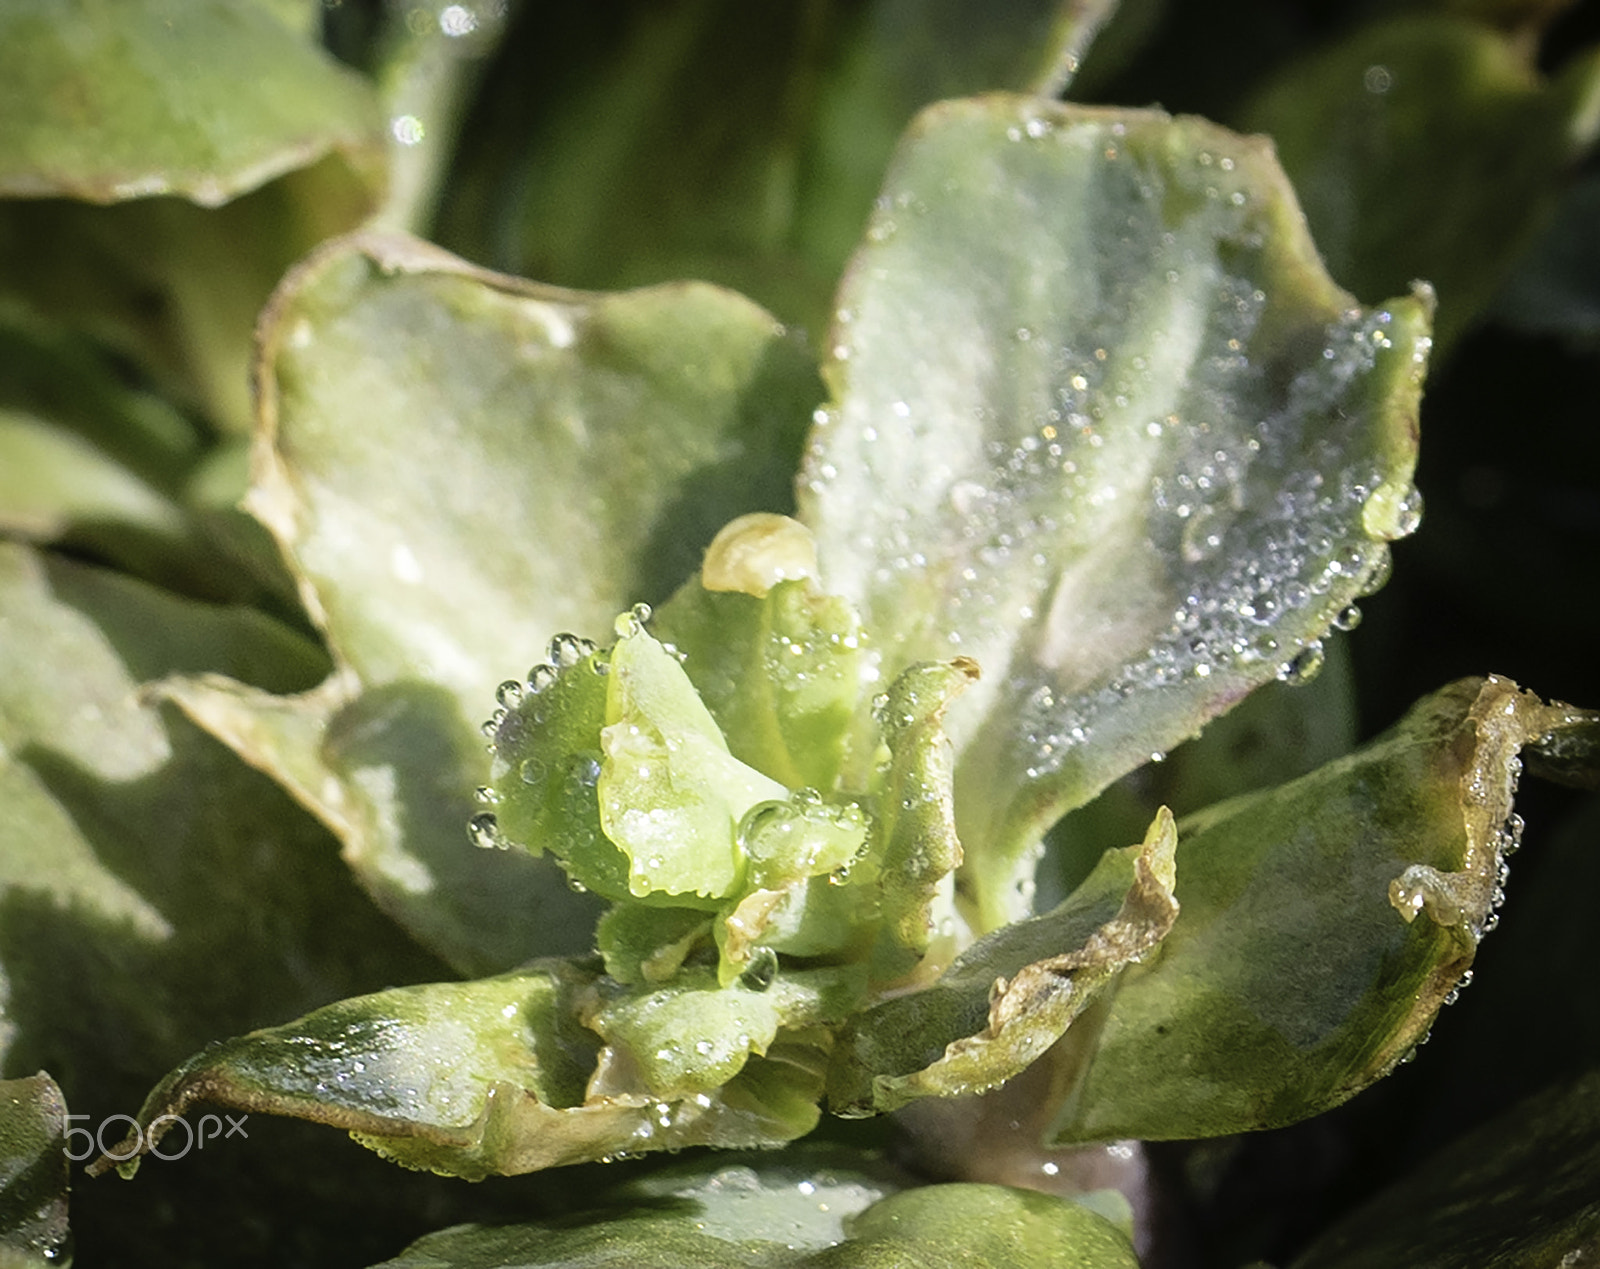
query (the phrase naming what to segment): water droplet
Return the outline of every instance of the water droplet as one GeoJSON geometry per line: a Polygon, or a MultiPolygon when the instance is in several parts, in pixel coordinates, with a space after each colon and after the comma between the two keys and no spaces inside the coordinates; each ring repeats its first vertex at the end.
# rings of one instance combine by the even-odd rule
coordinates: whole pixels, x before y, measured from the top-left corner
{"type": "Polygon", "coordinates": [[[1423,515],[1423,500],[1420,490],[1413,487],[1400,504],[1396,527],[1397,534],[1402,537],[1412,535],[1420,526],[1423,515]]]}
{"type": "Polygon", "coordinates": [[[517,680],[506,680],[499,685],[496,690],[496,699],[501,706],[509,710],[520,704],[523,694],[523,684],[517,680]]]}
{"type": "Polygon", "coordinates": [[[481,733],[490,740],[496,739],[500,723],[505,716],[503,711],[496,711],[495,715],[484,721],[480,726],[481,733]]]}
{"type": "Polygon", "coordinates": [[[497,818],[493,812],[480,812],[470,819],[468,825],[469,836],[474,846],[486,849],[508,849],[508,844],[500,833],[497,818]]]}
{"type": "Polygon", "coordinates": [[[643,602],[635,604],[627,613],[619,615],[614,624],[614,630],[618,639],[625,639],[637,636],[654,613],[651,606],[643,602]]]}
{"type": "Polygon", "coordinates": [[[556,667],[569,668],[594,651],[595,644],[570,633],[562,633],[555,636],[549,645],[548,654],[549,659],[556,667]]]}
{"type": "Polygon", "coordinates": [[[529,690],[536,694],[545,690],[556,678],[558,673],[554,665],[544,664],[533,666],[528,672],[527,681],[529,690]]]}
{"type": "Polygon", "coordinates": [[[1362,619],[1362,613],[1357,605],[1351,604],[1340,611],[1335,618],[1333,624],[1335,628],[1346,632],[1354,630],[1360,623],[1362,619]]]}
{"type": "Polygon", "coordinates": [[[474,792],[474,798],[478,803],[486,805],[497,805],[500,800],[500,795],[492,786],[484,785],[476,788],[474,792]]]}
{"type": "Polygon", "coordinates": [[[1292,686],[1299,686],[1310,682],[1320,672],[1325,660],[1325,652],[1321,640],[1312,640],[1294,658],[1279,669],[1277,677],[1282,681],[1292,686]]]}
{"type": "Polygon", "coordinates": [[[771,987],[777,975],[779,966],[777,954],[770,947],[760,947],[755,949],[747,966],[740,976],[740,983],[751,991],[765,992],[771,987]]]}

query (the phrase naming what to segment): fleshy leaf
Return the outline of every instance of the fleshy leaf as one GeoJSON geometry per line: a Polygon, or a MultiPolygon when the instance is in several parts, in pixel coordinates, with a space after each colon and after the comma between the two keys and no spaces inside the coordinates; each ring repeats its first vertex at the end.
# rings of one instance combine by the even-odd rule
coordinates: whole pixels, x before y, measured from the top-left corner
{"type": "Polygon", "coordinates": [[[962,861],[962,846],[956,835],[951,747],[943,723],[949,705],[978,679],[978,666],[963,657],[949,662],[916,664],[897,677],[877,710],[890,758],[877,799],[873,829],[882,929],[872,968],[881,982],[899,978],[928,953],[936,938],[939,945],[925,968],[930,971],[948,958],[956,943],[955,870],[962,861]]]}
{"type": "Polygon", "coordinates": [[[1060,1039],[1124,967],[1146,958],[1172,928],[1179,911],[1173,893],[1176,833],[1171,815],[1163,807],[1142,845],[1106,853],[1097,869],[1067,901],[1048,914],[1014,924],[977,942],[926,990],[888,999],[851,1022],[840,1045],[829,1078],[829,1102],[840,1111],[892,1110],[921,1095],[950,1096],[988,1091],[1024,1070],[1060,1039]]]}
{"type": "MultiPolygon", "coordinates": [[[[248,1111],[291,1115],[346,1129],[365,1145],[402,1164],[475,1179],[494,1173],[511,1174],[634,1152],[704,1145],[747,1147],[776,1145],[801,1135],[815,1124],[822,1076],[814,1041],[770,1043],[773,1030],[746,1033],[744,1049],[726,1053],[729,1077],[722,1087],[657,1097],[639,1079],[640,1064],[677,1035],[667,1017],[660,1037],[648,1017],[615,1017],[619,1038],[606,1045],[580,1019],[593,1010],[604,1014],[607,984],[594,966],[544,960],[497,978],[401,988],[336,1003],[296,1021],[212,1045],[172,1072],[149,1096],[138,1118],[147,1127],[198,1100],[248,1111]],[[645,1054],[628,1047],[632,1042],[654,1046],[645,1054]]],[[[146,1148],[172,1124],[167,1120],[141,1137],[146,1148]]],[[[778,1007],[805,995],[793,987],[778,1007]]],[[[128,1155],[132,1142],[111,1154],[128,1155]]]]}
{"type": "Polygon", "coordinates": [[[68,1235],[68,1157],[66,1153],[66,1105],[59,1088],[46,1072],[31,1077],[0,1081],[0,1255],[7,1251],[28,1257],[16,1263],[45,1265],[61,1258],[68,1235]]]}
{"type": "Polygon", "coordinates": [[[107,203],[171,193],[211,208],[337,149],[356,164],[373,165],[374,111],[362,81],[253,0],[187,0],[178,21],[170,0],[121,0],[110,13],[84,0],[12,0],[0,15],[0,80],[8,97],[0,111],[0,197],[65,197],[107,203]]]}
{"type": "Polygon", "coordinates": [[[744,849],[737,832],[745,813],[758,803],[784,798],[786,789],[733,757],[717,725],[677,659],[637,624],[618,642],[610,658],[605,727],[600,736],[605,755],[598,781],[600,823],[607,837],[630,858],[629,892],[637,898],[656,893],[717,899],[732,894],[744,880],[744,849]]]}
{"type": "Polygon", "coordinates": [[[737,757],[792,789],[835,790],[845,769],[862,692],[863,636],[853,609],[838,597],[822,594],[813,583],[816,566],[809,533],[793,520],[759,513],[739,518],[719,532],[710,547],[700,577],[687,582],[656,615],[655,632],[684,656],[684,667],[737,757]]]}
{"type": "Polygon", "coordinates": [[[253,319],[283,271],[322,238],[351,228],[374,209],[384,180],[381,123],[374,97],[362,80],[254,0],[200,0],[177,8],[168,0],[129,0],[108,13],[82,0],[64,4],[22,0],[0,12],[0,189],[0,260],[7,287],[40,311],[82,327],[143,362],[182,401],[205,408],[218,425],[242,433],[250,422],[248,365],[253,319]]]}
{"type": "Polygon", "coordinates": [[[502,1226],[463,1226],[430,1235],[378,1269],[480,1269],[513,1264],[535,1269],[592,1269],[623,1263],[642,1269],[859,1269],[906,1265],[941,1269],[1137,1269],[1128,1241],[1113,1225],[1075,1203],[1001,1186],[951,1184],[902,1190],[878,1168],[812,1151],[773,1156],[723,1157],[671,1170],[610,1192],[592,1209],[555,1221],[502,1226]]]}
{"type": "Polygon", "coordinates": [[[1542,1093],[1451,1144],[1415,1172],[1336,1225],[1293,1264],[1293,1269],[1350,1269],[1379,1264],[1407,1265],[1420,1269],[1450,1269],[1467,1264],[1480,1269],[1567,1269],[1590,1262],[1600,1248],[1600,1073],[1593,1073],[1542,1093]]]}
{"type": "Polygon", "coordinates": [[[1388,541],[1414,528],[1415,413],[1429,338],[1426,293],[1363,312],[1326,277],[1270,146],[1194,119],[994,97],[939,105],[922,114],[896,157],[864,244],[847,274],[824,368],[836,404],[820,415],[802,477],[802,518],[816,533],[823,584],[856,604],[892,672],[911,661],[961,652],[979,662],[985,678],[951,714],[965,878],[983,929],[1022,914],[1013,888],[1045,826],[1128,770],[1189,736],[1253,688],[1313,656],[1336,615],[1383,576],[1388,541]]]}
{"type": "Polygon", "coordinates": [[[440,968],[371,907],[337,858],[336,844],[273,785],[179,717],[140,699],[139,683],[164,672],[214,667],[283,690],[313,680],[326,668],[318,648],[258,614],[177,599],[132,580],[5,546],[0,553],[0,839],[0,983],[4,990],[3,1057],[8,1070],[48,1067],[73,1101],[101,1112],[139,1097],[159,1072],[212,1038],[394,981],[439,974],[440,968]]]}
{"type": "Polygon", "coordinates": [[[1600,137],[1600,55],[1591,50],[1576,57],[1549,83],[1535,69],[1522,41],[1462,17],[1414,16],[1365,28],[1333,47],[1287,67],[1242,113],[1243,126],[1271,133],[1332,274],[1362,298],[1376,298],[1424,276],[1441,297],[1437,336],[1447,346],[1484,311],[1519,255],[1552,212],[1574,162],[1600,137]]]}
{"type": "Polygon", "coordinates": [[[1541,702],[1503,679],[1462,680],[1419,703],[1395,729],[1354,754],[1280,788],[1234,799],[1183,821],[1178,858],[1180,917],[1155,959],[1124,974],[1091,1064],[1053,1128],[1057,1142],[1217,1135],[1285,1125],[1335,1106],[1392,1069],[1418,1044],[1474,959],[1479,939],[1497,923],[1506,852],[1520,827],[1511,810],[1522,750],[1548,747],[1569,730],[1593,727],[1594,715],[1541,702]]]}
{"type": "Polygon", "coordinates": [[[603,632],[632,601],[671,593],[721,523],[756,504],[782,505],[799,429],[816,387],[802,354],[756,306],[721,290],[692,284],[617,296],[577,295],[489,274],[407,238],[371,235],[331,246],[285,282],[263,324],[264,430],[250,506],[277,536],[345,674],[315,700],[292,702],[192,685],[180,698],[252,763],[280,775],[342,838],[348,858],[383,905],[466,973],[484,973],[587,942],[596,908],[565,890],[554,865],[513,854],[464,852],[473,789],[490,774],[477,721],[493,707],[496,686],[564,630],[603,632]]]}

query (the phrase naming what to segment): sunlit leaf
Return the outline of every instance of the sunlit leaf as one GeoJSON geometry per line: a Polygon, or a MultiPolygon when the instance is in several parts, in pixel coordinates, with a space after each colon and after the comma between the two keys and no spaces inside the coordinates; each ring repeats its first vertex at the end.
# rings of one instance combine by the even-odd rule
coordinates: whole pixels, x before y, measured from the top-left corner
{"type": "Polygon", "coordinates": [[[1077,1204],[1002,1186],[949,1185],[903,1190],[877,1170],[814,1151],[793,1156],[722,1157],[606,1193],[602,1205],[560,1221],[495,1227],[466,1225],[427,1237],[379,1269],[480,1269],[511,1264],[552,1269],[591,1269],[623,1263],[643,1269],[864,1269],[912,1264],[931,1269],[1134,1269],[1137,1264],[1125,1238],[1114,1226],[1077,1204]]]}
{"type": "Polygon", "coordinates": [[[802,518],[816,533],[823,584],[855,603],[888,665],[962,653],[978,662],[984,678],[949,715],[957,753],[957,824],[968,855],[962,874],[984,930],[1025,911],[1014,890],[1036,840],[1053,820],[1281,673],[1309,673],[1327,627],[1385,571],[1388,541],[1414,528],[1415,407],[1428,345],[1426,295],[1363,312],[1323,274],[1288,185],[1264,143],[1151,111],[1091,110],[1000,96],[939,106],[922,115],[897,156],[865,243],[850,269],[823,369],[836,403],[820,418],[802,476],[802,518]]]}
{"type": "Polygon", "coordinates": [[[631,602],[662,597],[699,563],[699,553],[723,521],[756,505],[783,506],[802,421],[817,389],[800,349],[755,305],[714,287],[687,285],[615,296],[579,295],[487,274],[408,238],[372,235],[330,248],[298,272],[276,299],[263,330],[265,432],[250,506],[278,538],[344,671],[312,697],[280,700],[214,683],[174,687],[183,705],[254,764],[275,774],[340,835],[347,857],[382,905],[465,973],[499,971],[537,954],[587,950],[597,910],[593,900],[569,893],[555,865],[523,855],[470,850],[471,791],[490,775],[479,721],[495,707],[496,685],[537,661],[560,631],[604,636],[631,602]]]}
{"type": "Polygon", "coordinates": [[[252,321],[283,270],[322,237],[351,228],[375,207],[384,180],[381,121],[368,85],[264,5],[255,2],[128,0],[108,10],[87,1],[21,0],[0,10],[0,198],[0,267],[7,289],[41,311],[80,326],[140,360],[180,398],[237,432],[249,428],[249,351],[252,321]]]}
{"type": "Polygon", "coordinates": [[[816,1036],[780,1034],[785,1020],[813,1016],[826,996],[796,980],[768,995],[685,980],[657,995],[649,987],[608,1003],[616,990],[591,964],[544,961],[496,978],[402,988],[339,1002],[298,1020],[212,1045],[176,1069],[151,1093],[140,1113],[146,1149],[172,1127],[170,1118],[196,1100],[257,1112],[296,1116],[351,1131],[363,1144],[405,1165],[477,1179],[492,1173],[517,1173],[636,1152],[702,1145],[748,1147],[777,1145],[806,1133],[817,1121],[822,1059],[816,1036]],[[679,1079],[698,1039],[714,1046],[721,1084],[679,1079]],[[717,1015],[696,1007],[693,994],[702,988],[728,1006],[717,1015]],[[597,1013],[606,1038],[582,1024],[580,1011],[597,1013]]]}
{"type": "Polygon", "coordinates": [[[183,602],[128,579],[47,559],[11,545],[0,550],[0,605],[6,637],[0,644],[0,972],[4,985],[4,1062],[8,1072],[48,1067],[82,1111],[104,1116],[140,1094],[154,1076],[211,1038],[303,1011],[335,997],[439,970],[369,905],[339,862],[333,840],[271,784],[176,715],[140,700],[138,685],[162,672],[210,667],[282,689],[312,681],[325,668],[319,649],[258,614],[183,602]]]}
{"type": "Polygon", "coordinates": [[[1110,852],[1072,897],[1050,913],[1006,927],[973,945],[934,985],[913,994],[896,996],[863,1013],[846,1028],[829,1077],[829,1101],[837,1111],[892,1110],[915,1098],[985,1092],[1019,1074],[1057,1042],[1125,967],[1148,957],[1172,928],[1179,911],[1172,892],[1176,835],[1170,813],[1162,809],[1141,846],[1110,852]]]}

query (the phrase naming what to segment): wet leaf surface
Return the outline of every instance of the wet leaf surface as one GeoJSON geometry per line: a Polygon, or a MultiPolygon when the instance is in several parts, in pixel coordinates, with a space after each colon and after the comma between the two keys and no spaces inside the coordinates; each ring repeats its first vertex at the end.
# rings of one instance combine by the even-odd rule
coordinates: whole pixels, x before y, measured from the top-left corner
{"type": "Polygon", "coordinates": [[[824,367],[835,401],[819,418],[802,476],[802,517],[816,533],[824,585],[855,603],[887,666],[960,653],[977,661],[985,677],[950,714],[957,755],[958,828],[968,853],[962,878],[983,930],[1023,913],[1013,887],[1048,824],[1277,676],[1312,673],[1327,628],[1387,571],[1387,542],[1414,529],[1415,410],[1428,343],[1428,302],[1422,295],[1363,312],[1323,274],[1287,184],[1264,143],[1156,112],[1100,111],[998,97],[941,105],[922,115],[905,142],[843,289],[824,367]]]}

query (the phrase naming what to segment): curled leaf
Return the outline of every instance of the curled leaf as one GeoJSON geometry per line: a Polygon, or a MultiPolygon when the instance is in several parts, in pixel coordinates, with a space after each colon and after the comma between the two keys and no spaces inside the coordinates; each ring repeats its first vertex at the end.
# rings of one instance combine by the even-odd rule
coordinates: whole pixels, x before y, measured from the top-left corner
{"type": "Polygon", "coordinates": [[[1509,854],[1521,829],[1511,805],[1524,749],[1594,725],[1594,715],[1541,701],[1502,678],[1459,682],[1420,702],[1394,729],[1357,752],[1277,789],[1239,797],[1184,820],[1178,858],[1180,916],[1157,955],[1124,975],[1095,1052],[1051,1130],[1056,1142],[1205,1136],[1284,1125],[1337,1105],[1389,1071],[1417,1046],[1474,959],[1479,939],[1497,924],[1509,854]]]}
{"type": "Polygon", "coordinates": [[[1009,926],[979,941],[936,982],[922,991],[890,999],[863,1013],[848,1026],[829,1077],[829,1101],[840,1111],[891,1110],[917,1097],[985,1092],[1021,1072],[1058,1041],[1124,968],[1147,957],[1168,934],[1179,914],[1173,891],[1177,836],[1171,814],[1162,808],[1141,846],[1110,852],[1074,895],[1051,913],[1009,926]]]}

